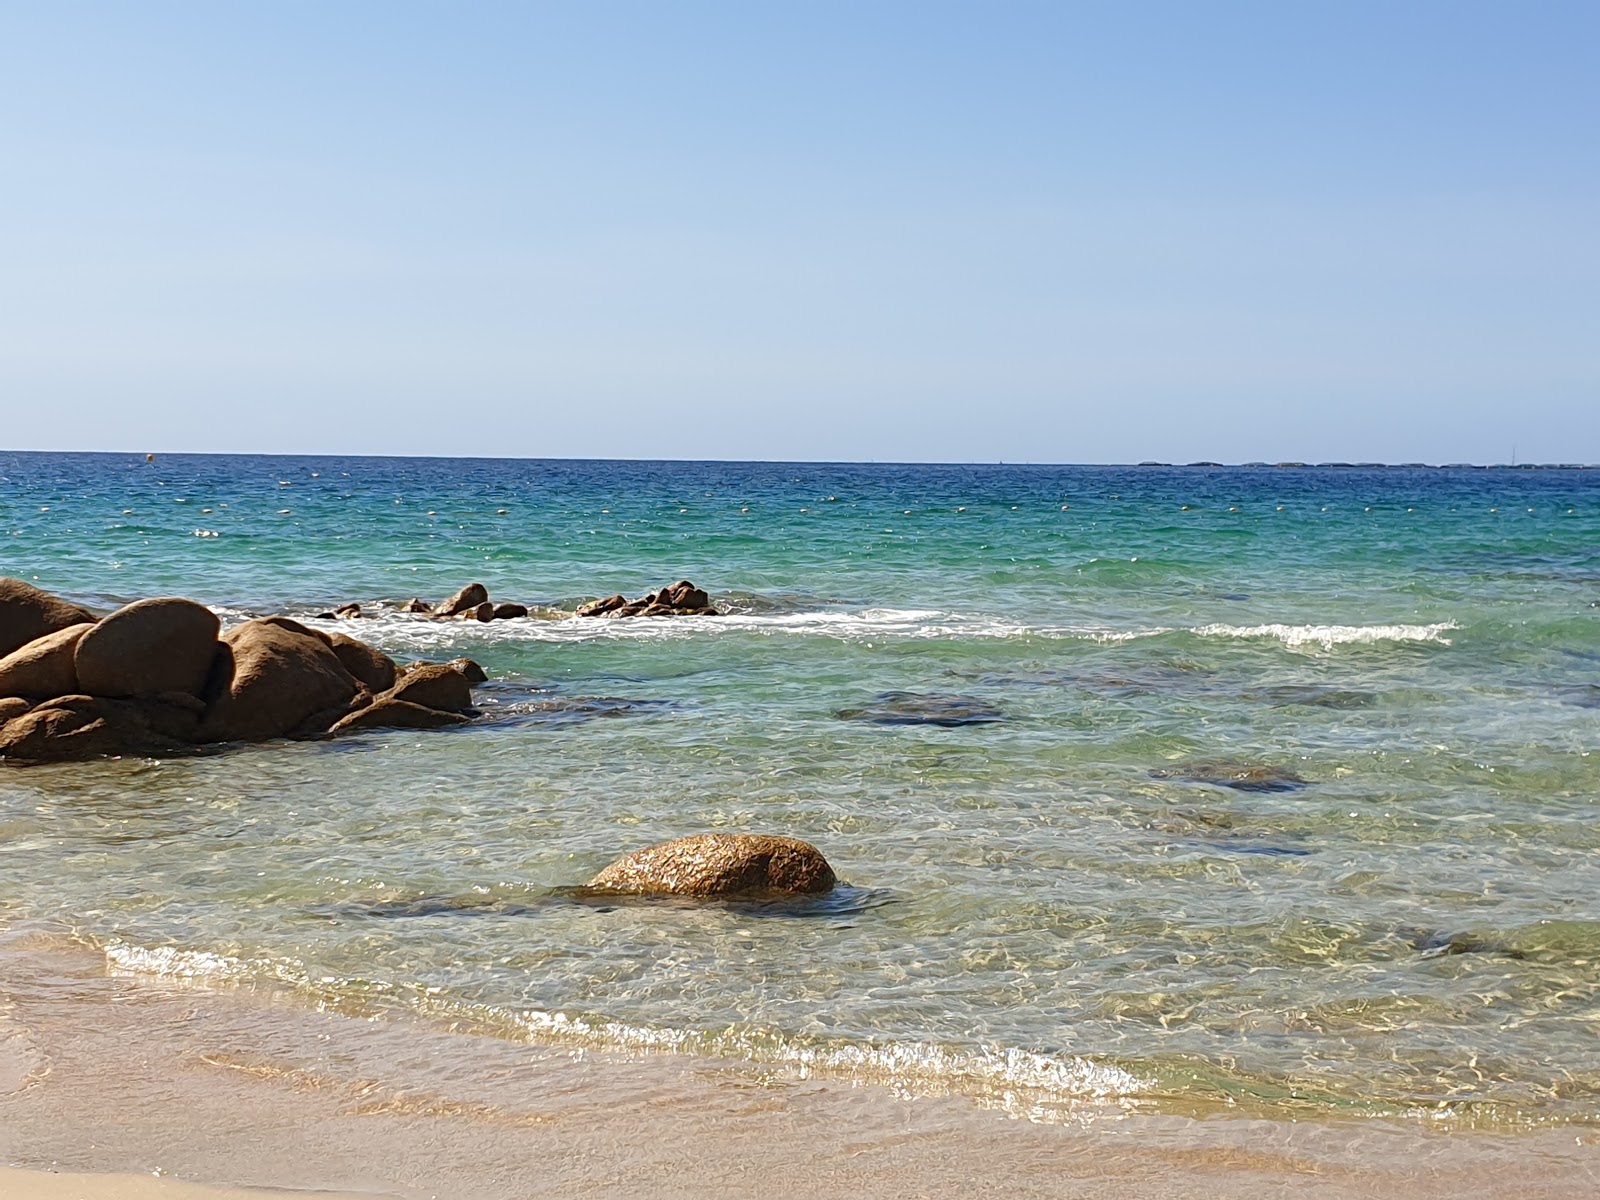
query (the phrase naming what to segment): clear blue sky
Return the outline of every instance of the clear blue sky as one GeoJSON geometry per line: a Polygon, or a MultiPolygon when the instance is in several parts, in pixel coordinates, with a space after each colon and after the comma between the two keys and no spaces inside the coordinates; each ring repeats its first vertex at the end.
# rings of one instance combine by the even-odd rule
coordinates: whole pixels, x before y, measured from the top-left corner
{"type": "Polygon", "coordinates": [[[1600,4],[1593,3],[825,3],[35,3],[0,0],[0,444],[7,448],[477,454],[530,456],[1059,461],[1373,459],[1600,461],[1600,4]]]}

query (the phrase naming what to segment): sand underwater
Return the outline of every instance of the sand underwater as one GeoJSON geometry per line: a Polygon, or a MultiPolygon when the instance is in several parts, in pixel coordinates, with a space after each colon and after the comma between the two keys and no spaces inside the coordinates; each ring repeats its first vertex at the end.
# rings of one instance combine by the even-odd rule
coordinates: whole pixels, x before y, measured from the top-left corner
{"type": "Polygon", "coordinates": [[[353,633],[399,659],[472,657],[487,669],[480,719],[462,728],[254,746],[202,757],[0,769],[0,1161],[33,1172],[124,1172],[124,1177],[0,1173],[7,1196],[104,1195],[188,1194],[171,1181],[409,1196],[980,1191],[1086,1195],[1600,1194],[1590,1142],[1600,1130],[1600,831],[1600,471],[1447,468],[903,466],[25,454],[0,454],[0,570],[99,610],[152,594],[193,596],[231,621],[276,611],[353,633]],[[569,891],[624,851],[706,829],[786,834],[820,846],[845,884],[825,900],[776,904],[590,903],[569,891]],[[708,590],[722,617],[550,619],[597,595],[642,593],[685,576],[708,590]],[[437,622],[397,611],[475,580],[541,615],[494,622],[437,622]],[[350,600],[370,614],[352,623],[315,617],[350,600]]]}

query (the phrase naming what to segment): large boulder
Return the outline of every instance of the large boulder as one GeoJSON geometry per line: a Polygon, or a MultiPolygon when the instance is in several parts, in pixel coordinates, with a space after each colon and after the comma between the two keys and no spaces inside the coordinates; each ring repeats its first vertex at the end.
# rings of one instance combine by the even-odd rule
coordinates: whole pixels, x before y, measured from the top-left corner
{"type": "Polygon", "coordinates": [[[80,692],[74,659],[77,644],[86,632],[95,626],[91,623],[82,623],[44,635],[0,658],[0,696],[46,699],[80,692]]]}
{"type": "Polygon", "coordinates": [[[95,622],[95,616],[85,609],[69,603],[19,579],[0,577],[0,656],[7,655],[42,636],[79,624],[95,622]]]}
{"type": "MultiPolygon", "coordinates": [[[[198,712],[168,698],[124,700],[73,694],[50,700],[0,725],[0,757],[25,762],[69,761],[104,756],[168,756],[190,751],[189,736],[198,723],[198,712]]],[[[192,705],[194,697],[184,697],[192,705]]]]}
{"type": "Polygon", "coordinates": [[[463,712],[471,708],[472,699],[470,685],[462,670],[453,665],[422,663],[409,670],[386,695],[390,698],[441,711],[463,712]]]}
{"type": "Polygon", "coordinates": [[[7,722],[28,712],[33,706],[29,701],[18,697],[0,697],[0,727],[7,722]]]}
{"type": "Polygon", "coordinates": [[[109,615],[84,634],[76,646],[74,661],[79,688],[89,695],[117,698],[178,691],[198,696],[204,686],[215,654],[220,621],[211,610],[191,600],[169,597],[136,601],[109,615]]]}
{"type": "Polygon", "coordinates": [[[664,894],[700,897],[773,894],[818,894],[830,891],[837,881],[834,872],[821,853],[808,843],[792,838],[764,835],[713,833],[680,838],[643,849],[614,862],[590,881],[590,888],[633,894],[664,894]]]}
{"type": "Polygon", "coordinates": [[[472,583],[463,588],[450,598],[433,609],[434,616],[451,617],[477,608],[489,600],[487,589],[480,583],[472,583]]]}
{"type": "Polygon", "coordinates": [[[313,718],[332,713],[329,724],[338,719],[365,689],[343,664],[325,638],[287,618],[250,620],[228,631],[221,640],[205,692],[207,710],[199,732],[201,740],[212,742],[262,740],[312,731],[313,718]]]}

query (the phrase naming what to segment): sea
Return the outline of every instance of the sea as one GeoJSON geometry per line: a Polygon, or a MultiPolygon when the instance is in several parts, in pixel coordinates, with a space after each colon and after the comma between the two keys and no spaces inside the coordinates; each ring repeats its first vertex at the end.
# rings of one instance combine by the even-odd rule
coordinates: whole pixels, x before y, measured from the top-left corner
{"type": "Polygon", "coordinates": [[[232,622],[274,612],[356,635],[402,662],[472,657],[489,675],[470,726],[245,746],[193,757],[0,768],[0,925],[88,945],[116,973],[276,988],[301,1004],[583,1052],[690,1055],[789,1077],[887,1085],[906,1095],[959,1095],[1041,1122],[1097,1111],[1403,1120],[1499,1131],[1600,1122],[1600,470],[1357,465],[928,465],[169,455],[0,453],[0,571],[101,611],[157,594],[191,596],[232,622]],[[825,899],[718,903],[597,899],[581,886],[614,857],[662,840],[709,830],[786,834],[821,848],[843,883],[825,899]],[[585,598],[648,592],[684,577],[706,589],[724,616],[614,620],[567,616],[585,598]],[[398,611],[413,596],[435,602],[473,581],[534,615],[489,623],[432,620],[398,611]],[[355,601],[361,619],[318,616],[355,601]]]}

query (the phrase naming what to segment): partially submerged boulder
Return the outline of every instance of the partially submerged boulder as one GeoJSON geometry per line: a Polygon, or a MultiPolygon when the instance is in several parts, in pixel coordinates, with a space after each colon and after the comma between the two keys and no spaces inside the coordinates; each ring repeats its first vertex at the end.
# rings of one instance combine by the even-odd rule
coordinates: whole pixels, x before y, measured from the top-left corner
{"type": "Polygon", "coordinates": [[[94,627],[92,623],[82,623],[44,635],[0,658],[0,697],[19,697],[37,700],[80,692],[74,661],[75,650],[84,633],[94,627]]]}
{"type": "Polygon", "coordinates": [[[475,610],[489,599],[487,590],[483,584],[475,582],[464,587],[447,600],[434,608],[433,615],[444,617],[453,617],[469,610],[475,610]]]}
{"type": "Polygon", "coordinates": [[[45,635],[76,625],[96,622],[96,617],[87,610],[50,594],[20,579],[0,577],[0,656],[7,655],[45,635]]]}
{"type": "Polygon", "coordinates": [[[86,632],[76,646],[74,662],[79,688],[87,694],[108,697],[128,697],[172,691],[198,695],[204,688],[216,649],[220,622],[211,609],[187,599],[168,597],[137,601],[114,612],[86,632]]]}
{"type": "Polygon", "coordinates": [[[451,712],[463,712],[471,708],[471,691],[467,676],[453,665],[422,663],[409,670],[384,697],[422,705],[432,709],[451,712]]]}
{"type": "Polygon", "coordinates": [[[390,696],[375,698],[372,703],[347,715],[334,724],[329,731],[334,735],[378,729],[433,729],[468,723],[471,718],[461,713],[444,711],[390,696]]]}
{"type": "Polygon", "coordinates": [[[166,698],[122,700],[84,695],[71,695],[51,699],[0,725],[0,756],[35,762],[69,761],[100,756],[166,756],[193,752],[192,737],[200,714],[166,698]]]}
{"type": "Polygon", "coordinates": [[[797,839],[768,835],[709,833],[672,840],[630,854],[609,865],[587,884],[591,888],[630,894],[654,894],[699,897],[780,894],[819,894],[831,891],[837,881],[831,866],[815,847],[797,839]]]}
{"type": "Polygon", "coordinates": [[[207,712],[200,730],[201,740],[213,742],[263,740],[302,732],[310,717],[350,704],[363,688],[322,637],[284,617],[248,621],[230,630],[222,637],[206,690],[207,712]]]}

